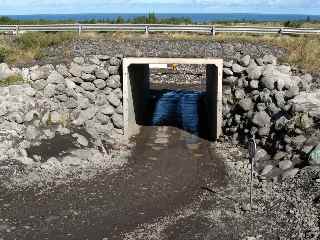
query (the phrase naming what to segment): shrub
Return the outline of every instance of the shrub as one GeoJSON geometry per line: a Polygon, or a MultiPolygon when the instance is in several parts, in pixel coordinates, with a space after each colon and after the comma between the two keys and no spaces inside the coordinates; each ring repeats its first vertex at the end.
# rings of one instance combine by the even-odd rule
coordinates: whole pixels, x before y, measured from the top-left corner
{"type": "Polygon", "coordinates": [[[46,33],[32,32],[28,32],[30,33],[25,33],[20,35],[16,40],[18,44],[22,49],[39,48],[44,48],[52,46],[58,45],[66,41],[72,40],[75,34],[73,33],[68,32],[58,33],[46,33]]]}
{"type": "Polygon", "coordinates": [[[3,47],[0,46],[0,63],[5,61],[6,56],[7,56],[9,51],[8,50],[7,48],[3,47]]]}

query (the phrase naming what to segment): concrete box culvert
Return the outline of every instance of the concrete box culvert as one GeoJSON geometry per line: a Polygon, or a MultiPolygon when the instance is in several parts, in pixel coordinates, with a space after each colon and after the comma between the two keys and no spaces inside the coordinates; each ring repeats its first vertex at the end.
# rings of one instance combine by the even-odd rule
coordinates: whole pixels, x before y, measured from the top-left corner
{"type": "Polygon", "coordinates": [[[124,131],[125,136],[129,138],[139,132],[139,128],[145,117],[145,111],[147,108],[149,97],[149,88],[150,84],[149,73],[149,64],[171,64],[206,65],[206,86],[208,127],[209,139],[214,140],[218,138],[221,134],[222,128],[222,82],[223,60],[221,59],[207,58],[123,58],[123,97],[124,131]]]}

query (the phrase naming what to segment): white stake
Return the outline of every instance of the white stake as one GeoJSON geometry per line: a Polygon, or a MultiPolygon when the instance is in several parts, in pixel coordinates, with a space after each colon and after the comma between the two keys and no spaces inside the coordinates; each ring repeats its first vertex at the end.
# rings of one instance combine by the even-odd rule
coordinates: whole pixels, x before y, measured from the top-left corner
{"type": "Polygon", "coordinates": [[[251,171],[250,188],[250,209],[252,209],[252,199],[253,183],[253,177],[254,163],[256,151],[256,143],[254,137],[254,136],[249,140],[249,144],[248,148],[249,152],[249,157],[251,164],[251,171]]]}

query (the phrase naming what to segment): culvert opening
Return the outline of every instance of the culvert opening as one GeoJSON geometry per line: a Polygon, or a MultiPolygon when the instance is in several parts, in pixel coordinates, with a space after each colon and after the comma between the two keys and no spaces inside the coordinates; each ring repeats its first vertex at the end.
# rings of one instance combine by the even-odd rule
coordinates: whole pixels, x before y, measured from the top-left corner
{"type": "Polygon", "coordinates": [[[124,114],[125,132],[126,136],[130,137],[138,132],[139,126],[150,126],[154,125],[165,126],[172,126],[177,127],[194,135],[210,140],[214,140],[218,138],[221,132],[222,65],[222,60],[218,59],[194,59],[172,58],[125,58],[123,67],[124,75],[124,114]]]}

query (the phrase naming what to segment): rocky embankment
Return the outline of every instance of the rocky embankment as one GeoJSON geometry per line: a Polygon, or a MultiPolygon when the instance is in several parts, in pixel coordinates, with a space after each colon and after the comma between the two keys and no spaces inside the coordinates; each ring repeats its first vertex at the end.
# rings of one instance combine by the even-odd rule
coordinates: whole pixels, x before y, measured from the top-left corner
{"type": "MultiPolygon", "coordinates": [[[[0,167],[1,177],[13,177],[26,170],[36,168],[41,171],[47,171],[55,178],[68,173],[63,171],[68,168],[75,170],[79,168],[88,169],[122,163],[115,161],[111,163],[111,159],[120,152],[111,153],[111,146],[118,144],[120,138],[123,134],[122,92],[120,70],[123,57],[119,55],[112,57],[101,55],[84,58],[78,56],[67,66],[63,64],[36,66],[29,68],[10,68],[4,63],[0,64],[0,79],[6,79],[10,84],[10,79],[21,77],[21,84],[0,87],[0,167]]],[[[23,184],[32,179],[29,175],[28,181],[22,179],[18,184],[23,184]]],[[[38,174],[33,180],[40,180],[38,174]]]]}
{"type": "Polygon", "coordinates": [[[223,126],[225,138],[236,144],[240,143],[247,144],[250,137],[254,136],[258,147],[256,158],[256,166],[262,178],[271,178],[275,181],[280,178],[286,178],[295,176],[301,168],[307,165],[320,165],[319,124],[320,117],[319,110],[320,104],[319,100],[320,92],[312,87],[314,83],[311,75],[303,73],[287,65],[277,64],[277,58],[271,55],[267,55],[262,58],[252,59],[248,54],[236,61],[225,61],[223,71],[224,75],[223,82],[223,126]]]}

